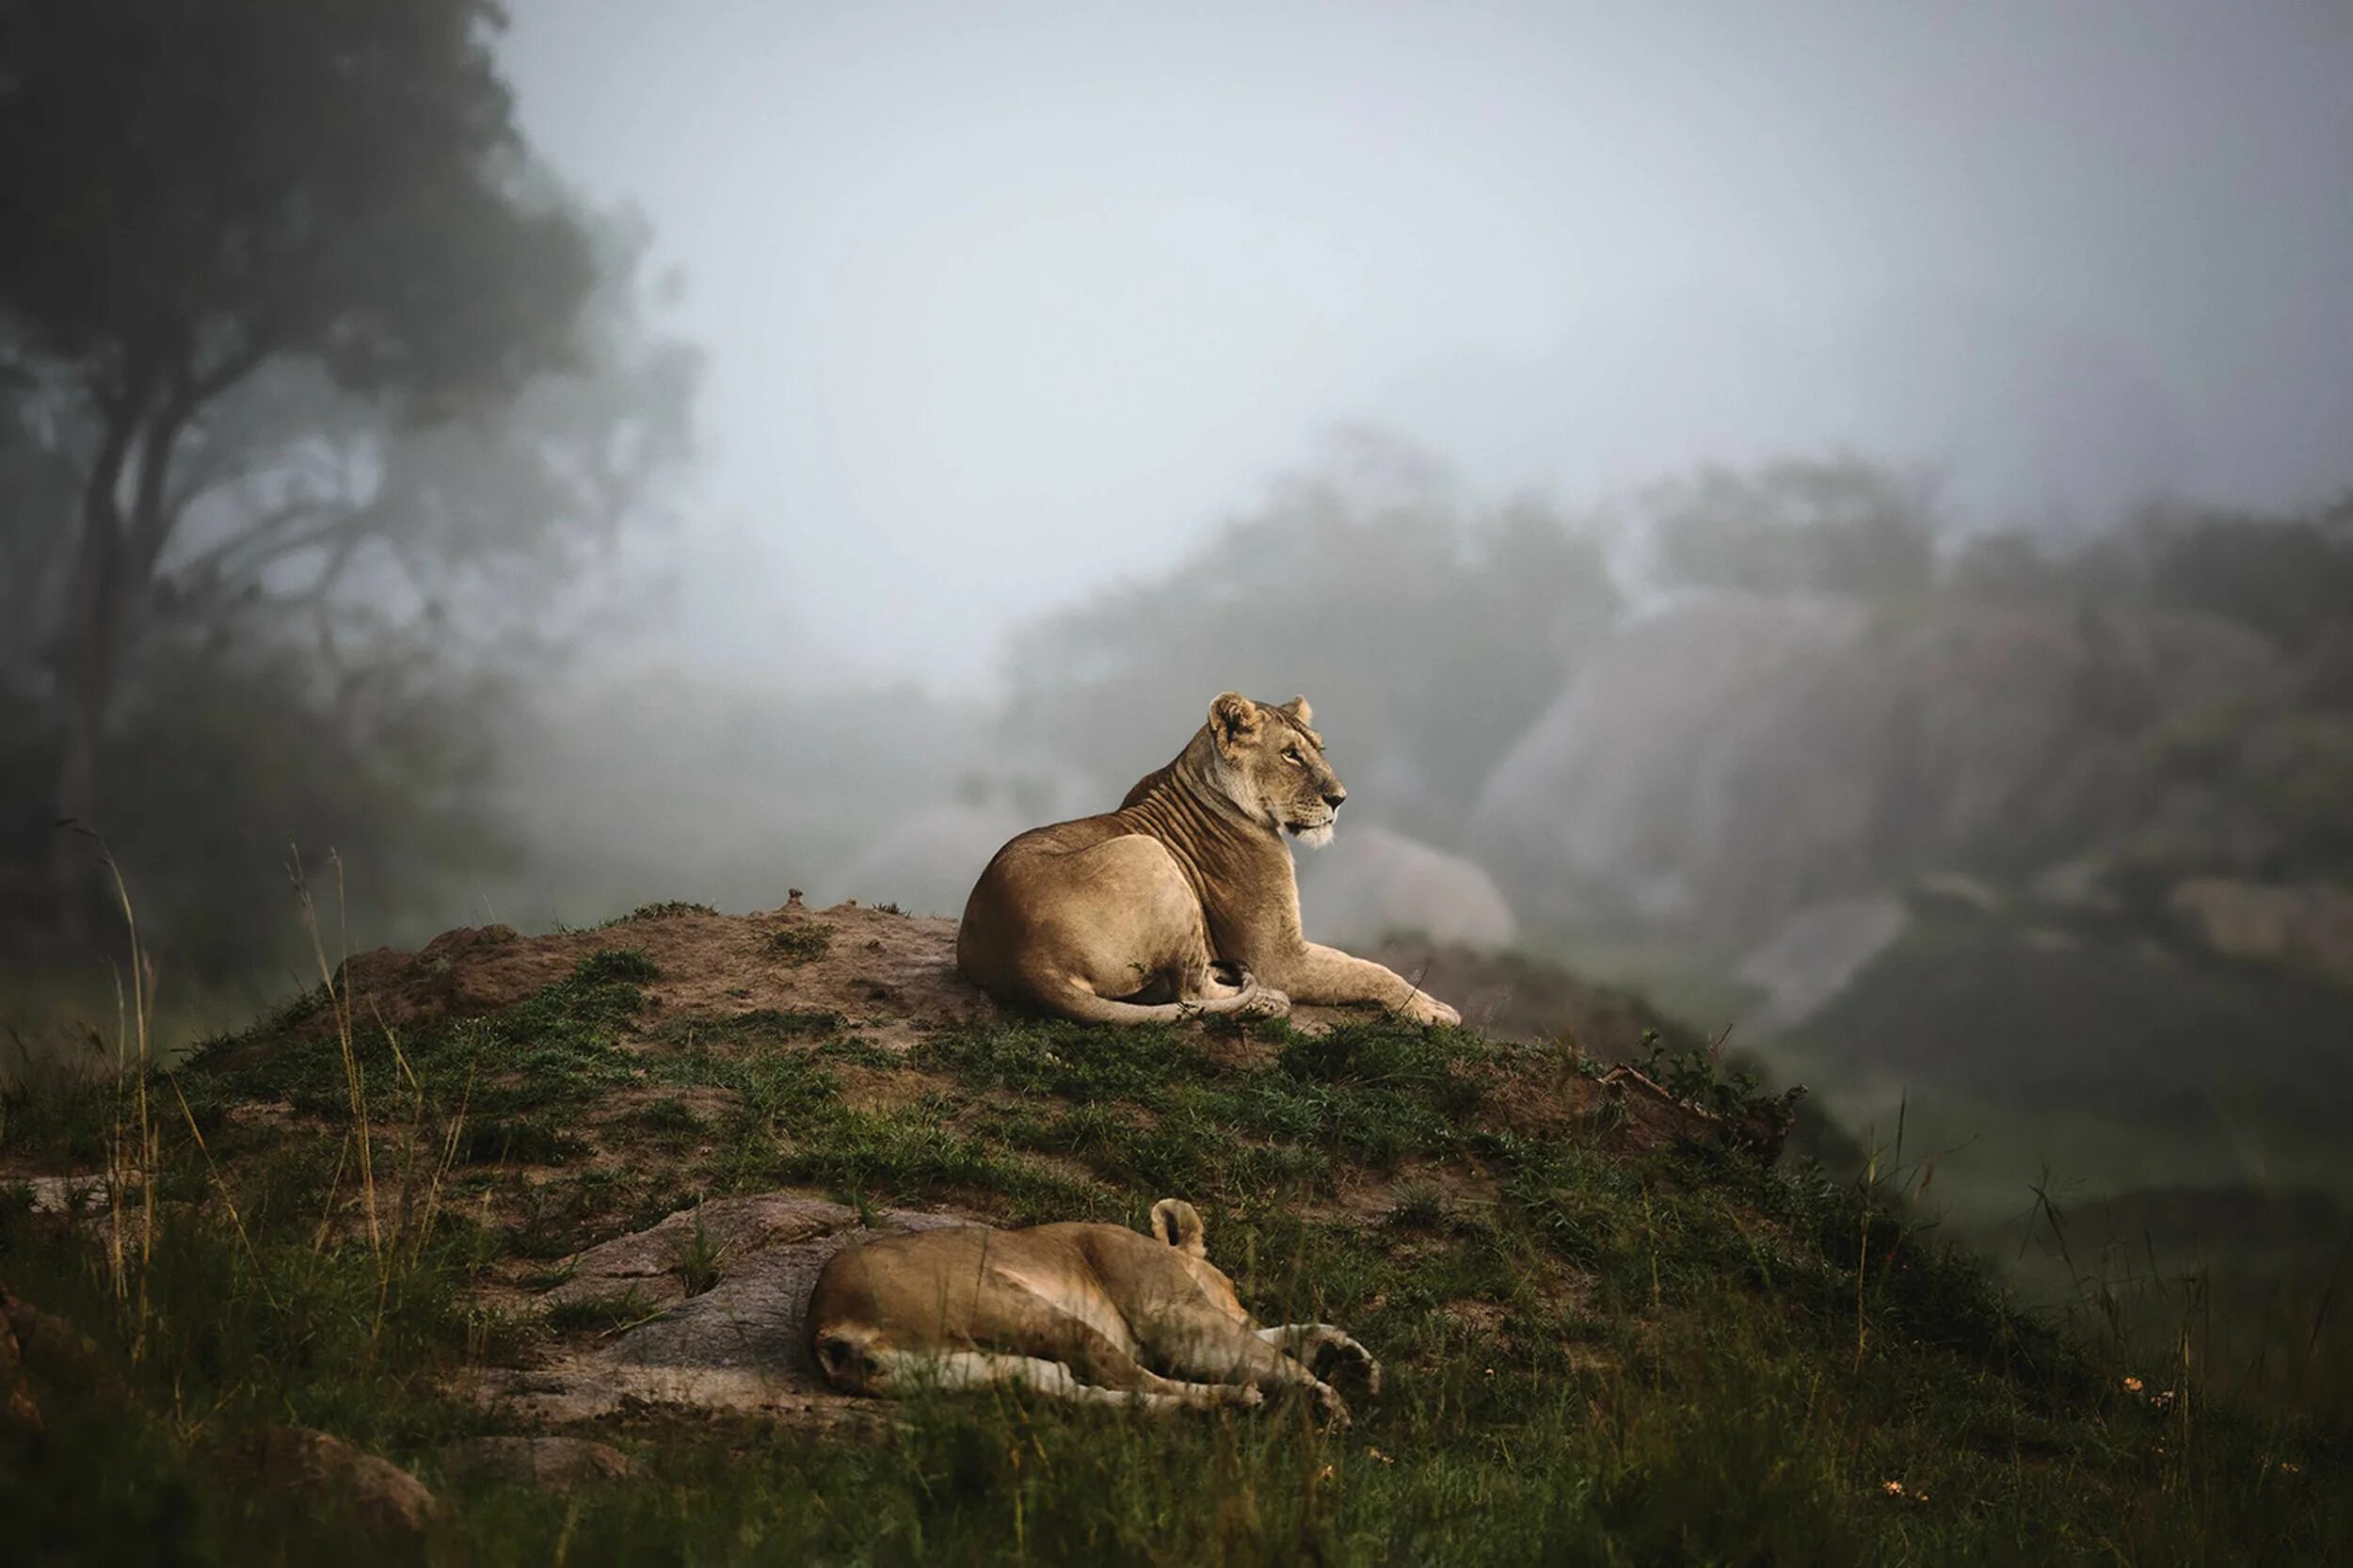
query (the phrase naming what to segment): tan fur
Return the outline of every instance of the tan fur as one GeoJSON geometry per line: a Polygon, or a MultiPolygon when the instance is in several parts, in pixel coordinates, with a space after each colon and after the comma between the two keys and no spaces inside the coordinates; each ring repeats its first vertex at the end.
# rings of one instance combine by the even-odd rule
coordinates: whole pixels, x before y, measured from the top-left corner
{"type": "Polygon", "coordinates": [[[1163,1021],[1204,1013],[1288,1011],[1290,1002],[1378,1003],[1420,1022],[1458,1023],[1460,1015],[1385,967],[1305,940],[1288,833],[1317,844],[1328,841],[1345,789],[1328,765],[1305,696],[1281,705],[1258,704],[1228,691],[1211,704],[1209,720],[1172,762],[1136,783],[1115,812],[1037,828],[1015,838],[989,862],[968,899],[957,937],[958,968],[999,1000],[1089,1022],[1163,1021]],[[1240,970],[1230,983],[1215,973],[1221,964],[1240,970]]]}
{"type": "Polygon", "coordinates": [[[1121,1400],[1157,1409],[1260,1403],[1265,1394],[1293,1387],[1310,1391],[1332,1420],[1347,1421],[1346,1403],[1302,1358],[1326,1345],[1361,1367],[1370,1390],[1379,1391],[1380,1366],[1361,1345],[1331,1324],[1309,1323],[1260,1328],[1241,1306],[1230,1280],[1207,1259],[1202,1220],[1190,1203],[1163,1198],[1152,1208],[1152,1237],[1111,1224],[1069,1223],[1016,1230],[955,1227],[879,1238],[835,1254],[818,1276],[808,1313],[809,1352],[827,1381],[847,1391],[893,1396],[924,1387],[1021,1386],[1072,1400],[1121,1400]]]}

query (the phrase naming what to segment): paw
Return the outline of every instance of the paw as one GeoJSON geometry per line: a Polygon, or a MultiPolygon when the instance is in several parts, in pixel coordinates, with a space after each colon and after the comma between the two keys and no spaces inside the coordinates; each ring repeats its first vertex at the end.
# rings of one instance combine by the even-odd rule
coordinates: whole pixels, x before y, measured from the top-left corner
{"type": "Polygon", "coordinates": [[[1337,1392],[1327,1384],[1319,1383],[1315,1386],[1316,1397],[1327,1425],[1336,1430],[1343,1430],[1353,1425],[1353,1417],[1347,1404],[1337,1392]]]}
{"type": "Polygon", "coordinates": [[[1418,1023],[1452,1026],[1461,1024],[1461,1016],[1458,1010],[1423,993],[1417,993],[1406,1010],[1408,1017],[1418,1023]]]}
{"type": "Polygon", "coordinates": [[[1267,1018],[1278,1018],[1288,1016],[1291,1011],[1292,1003],[1288,994],[1282,991],[1262,987],[1249,1006],[1243,1009],[1244,1016],[1267,1018]]]}
{"type": "Polygon", "coordinates": [[[1258,1386],[1248,1384],[1232,1385],[1226,1402],[1247,1408],[1256,1408],[1265,1403],[1265,1395],[1258,1386]]]}
{"type": "Polygon", "coordinates": [[[1317,1356],[1316,1372],[1327,1378],[1334,1378],[1350,1371],[1363,1380],[1364,1387],[1369,1394],[1379,1395],[1382,1386],[1383,1371],[1381,1365],[1369,1350],[1352,1337],[1341,1336],[1323,1341],[1324,1351],[1317,1356]]]}

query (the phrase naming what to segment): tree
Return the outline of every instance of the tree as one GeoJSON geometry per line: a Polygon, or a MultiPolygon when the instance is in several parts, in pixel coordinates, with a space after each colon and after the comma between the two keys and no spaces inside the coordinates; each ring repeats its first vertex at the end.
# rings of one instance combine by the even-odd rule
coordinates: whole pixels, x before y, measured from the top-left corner
{"type": "Polygon", "coordinates": [[[1929,483],[1849,456],[1829,459],[1780,459],[1745,472],[1716,465],[1703,466],[1693,476],[1654,487],[1643,500],[1652,519],[1658,576],[1669,585],[1738,589],[1760,593],[1832,592],[1871,597],[1917,594],[1929,588],[1935,572],[1937,526],[1929,483]]]}
{"type": "MultiPolygon", "coordinates": [[[[508,94],[489,54],[501,13],[487,0],[211,0],[200,7],[179,0],[0,0],[0,307],[82,477],[52,663],[59,722],[54,800],[61,817],[89,812],[126,650],[152,612],[159,567],[214,475],[190,471],[183,457],[214,433],[224,401],[267,368],[309,365],[337,388],[379,396],[411,419],[451,418],[510,393],[536,372],[569,361],[574,319],[595,276],[586,238],[563,210],[530,200],[508,94]]],[[[77,875],[70,850],[56,861],[61,896],[77,875]]]]}
{"type": "Polygon", "coordinates": [[[1135,776],[1167,760],[1222,688],[1278,701],[1304,691],[1332,739],[1337,768],[1375,814],[1442,844],[1456,838],[1486,771],[1558,694],[1571,648],[1616,616],[1619,600],[1596,536],[1537,500],[1481,504],[1433,459],[1398,441],[1357,431],[1344,435],[1316,468],[1278,484],[1263,507],[1218,531],[1160,579],[1116,588],[1023,628],[1013,647],[1011,725],[1016,735],[1096,772],[1114,801],[1135,776]]]}

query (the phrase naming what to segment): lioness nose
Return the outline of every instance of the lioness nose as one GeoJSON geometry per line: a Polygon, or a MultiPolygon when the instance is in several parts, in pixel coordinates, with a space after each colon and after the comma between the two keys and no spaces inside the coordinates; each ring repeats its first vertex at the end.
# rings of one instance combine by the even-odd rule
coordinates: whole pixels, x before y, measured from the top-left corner
{"type": "Polygon", "coordinates": [[[1345,802],[1347,792],[1343,790],[1325,793],[1322,798],[1336,811],[1345,802]]]}

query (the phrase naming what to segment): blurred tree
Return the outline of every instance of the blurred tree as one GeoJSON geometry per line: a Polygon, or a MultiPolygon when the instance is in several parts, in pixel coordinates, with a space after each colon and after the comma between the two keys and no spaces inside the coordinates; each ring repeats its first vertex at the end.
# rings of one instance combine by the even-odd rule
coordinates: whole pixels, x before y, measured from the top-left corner
{"type": "Polygon", "coordinates": [[[1490,508],[1472,504],[1445,469],[1411,447],[1363,432],[1345,435],[1324,464],[1278,485],[1263,508],[1225,527],[1161,579],[1116,588],[1029,626],[1014,640],[1011,722],[1017,735],[1098,774],[1112,805],[1132,778],[1166,760],[1204,717],[1209,699],[1227,687],[1276,701],[1305,691],[1330,736],[1337,766],[1370,810],[1439,843],[1454,841],[1484,774],[1559,691],[1568,648],[1615,617],[1619,600],[1595,535],[1532,499],[1490,508]]]}
{"type": "Polygon", "coordinates": [[[1759,593],[1832,592],[1876,598],[1916,594],[1929,588],[1934,573],[1938,528],[1932,484],[1852,456],[1826,459],[1779,459],[1744,472],[1716,465],[1704,466],[1694,475],[1654,487],[1642,499],[1653,524],[1657,572],[1668,586],[1741,589],[1759,593]]]}
{"type": "MultiPolygon", "coordinates": [[[[227,483],[258,493],[271,482],[230,432],[223,402],[268,370],[308,366],[333,387],[383,397],[405,417],[426,420],[468,413],[576,357],[572,328],[596,271],[587,238],[568,215],[529,190],[506,88],[494,70],[488,41],[502,16],[489,0],[215,0],[198,7],[179,0],[0,1],[0,313],[17,336],[19,376],[32,376],[35,422],[81,476],[50,660],[56,705],[55,801],[59,815],[90,815],[99,798],[102,743],[118,700],[125,653],[156,607],[159,574],[184,526],[227,483]]],[[[288,476],[277,505],[230,524],[192,583],[231,584],[256,552],[234,536],[343,547],[316,508],[318,488],[288,476]]],[[[61,894],[72,882],[79,857],[65,844],[56,865],[61,894]]],[[[375,493],[399,494],[387,468],[375,493]]]]}
{"type": "Polygon", "coordinates": [[[2353,634],[2353,494],[2307,516],[2246,515],[2179,505],[2152,507],[2137,520],[2136,544],[2144,560],[2149,591],[2162,602],[2206,611],[2247,625],[2293,651],[2308,655],[2353,634]]]}

